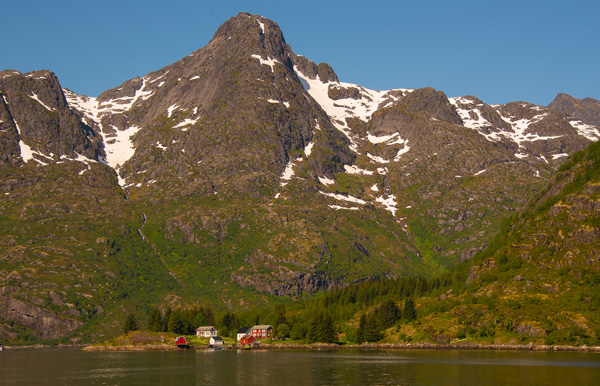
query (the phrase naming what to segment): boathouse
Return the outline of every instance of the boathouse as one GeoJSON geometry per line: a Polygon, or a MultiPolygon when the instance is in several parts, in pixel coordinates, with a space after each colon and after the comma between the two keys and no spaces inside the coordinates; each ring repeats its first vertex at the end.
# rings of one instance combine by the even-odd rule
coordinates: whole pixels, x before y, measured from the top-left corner
{"type": "Polygon", "coordinates": [[[209,345],[211,348],[215,348],[216,347],[220,348],[222,347],[224,343],[223,339],[219,336],[214,336],[209,338],[209,345]]]}

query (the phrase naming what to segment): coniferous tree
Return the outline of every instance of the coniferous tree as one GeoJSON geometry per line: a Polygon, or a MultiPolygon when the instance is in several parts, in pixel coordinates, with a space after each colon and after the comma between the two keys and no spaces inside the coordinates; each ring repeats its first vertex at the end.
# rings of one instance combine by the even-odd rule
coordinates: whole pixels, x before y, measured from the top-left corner
{"type": "Polygon", "coordinates": [[[302,340],[306,339],[308,332],[308,326],[305,320],[295,320],[290,331],[290,338],[294,340],[302,340]]]}
{"type": "Polygon", "coordinates": [[[326,312],[318,312],[313,318],[310,324],[309,329],[307,335],[307,342],[310,343],[318,342],[323,343],[334,343],[336,340],[336,333],[335,326],[332,315],[326,312]]]}
{"type": "Polygon", "coordinates": [[[147,325],[148,330],[156,332],[164,330],[163,329],[163,325],[162,314],[160,310],[156,307],[153,307],[149,315],[148,320],[148,327],[147,325]]]}
{"type": "Polygon", "coordinates": [[[377,313],[377,323],[382,330],[386,329],[395,325],[400,318],[400,311],[396,303],[392,300],[387,300],[378,308],[377,313]]]}
{"type": "Polygon", "coordinates": [[[201,307],[201,309],[200,309],[204,316],[205,322],[208,325],[213,325],[213,327],[216,323],[216,319],[215,312],[211,307],[207,306],[205,307],[201,307]]]}
{"type": "Polygon", "coordinates": [[[170,313],[170,316],[167,323],[167,331],[179,334],[185,333],[185,324],[182,315],[182,313],[178,308],[170,313]]]}
{"type": "Polygon", "coordinates": [[[123,330],[124,333],[127,333],[131,331],[135,331],[139,329],[137,324],[137,320],[135,316],[131,313],[129,313],[126,318],[124,323],[123,330]]]}
{"type": "Polygon", "coordinates": [[[336,343],[336,329],[335,324],[333,318],[331,314],[327,312],[325,312],[322,319],[321,334],[321,341],[324,343],[336,343]]]}
{"type": "Polygon", "coordinates": [[[291,329],[289,325],[285,323],[280,323],[282,324],[279,324],[276,332],[276,336],[279,338],[286,338],[290,336],[290,333],[291,329]]]}
{"type": "Polygon", "coordinates": [[[273,327],[276,329],[280,324],[286,324],[287,322],[285,315],[285,306],[280,303],[275,305],[275,314],[274,323],[273,327]]]}
{"type": "Polygon", "coordinates": [[[196,310],[195,316],[193,317],[192,324],[194,328],[194,330],[199,327],[207,325],[204,315],[200,310],[196,310]]]}
{"type": "Polygon", "coordinates": [[[356,338],[358,343],[369,342],[376,342],[382,339],[383,335],[378,327],[377,318],[376,314],[372,314],[368,315],[363,314],[360,320],[356,338]]]}
{"type": "Polygon", "coordinates": [[[409,298],[405,301],[402,316],[405,321],[411,321],[417,319],[415,305],[413,299],[409,298]]]}
{"type": "Polygon", "coordinates": [[[360,319],[358,328],[356,334],[356,339],[357,343],[362,343],[366,341],[365,336],[365,331],[367,323],[366,315],[362,314],[360,319]]]}
{"type": "Polygon", "coordinates": [[[428,289],[428,284],[426,279],[421,277],[420,276],[417,280],[415,288],[415,295],[418,297],[422,296],[428,289]]]}
{"type": "Polygon", "coordinates": [[[165,332],[168,331],[168,325],[170,317],[171,317],[172,311],[171,307],[168,307],[168,308],[165,313],[164,318],[162,319],[163,325],[161,330],[165,332]]]}

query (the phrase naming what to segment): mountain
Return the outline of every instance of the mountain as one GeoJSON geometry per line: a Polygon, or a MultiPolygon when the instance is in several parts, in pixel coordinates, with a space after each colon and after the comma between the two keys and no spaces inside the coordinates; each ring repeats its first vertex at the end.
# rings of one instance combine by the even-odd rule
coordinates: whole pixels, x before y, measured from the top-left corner
{"type": "Polygon", "coordinates": [[[333,69],[325,63],[317,64],[292,52],[276,22],[243,12],[224,23],[205,47],[162,69],[129,81],[93,99],[60,87],[55,75],[46,70],[25,74],[12,70],[0,72],[0,157],[0,224],[0,339],[59,338],[70,334],[93,338],[114,328],[123,307],[144,312],[144,304],[213,304],[236,309],[277,296],[297,296],[367,279],[439,273],[482,250],[499,229],[503,219],[517,212],[570,155],[600,138],[598,128],[559,109],[519,102],[490,106],[472,96],[451,98],[432,88],[377,91],[339,81],[333,69]],[[51,329],[46,321],[62,325],[51,329]]]}
{"type": "Polygon", "coordinates": [[[600,101],[592,98],[585,98],[582,100],[575,98],[567,94],[561,93],[556,96],[556,97],[547,107],[567,114],[580,120],[587,125],[600,126],[600,101]]]}

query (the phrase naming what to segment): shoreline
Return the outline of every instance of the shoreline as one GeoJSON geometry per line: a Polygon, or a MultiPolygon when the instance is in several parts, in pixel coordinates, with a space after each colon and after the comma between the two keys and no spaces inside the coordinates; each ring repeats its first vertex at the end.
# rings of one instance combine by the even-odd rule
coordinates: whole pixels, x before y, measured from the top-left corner
{"type": "MultiPolygon", "coordinates": [[[[273,350],[441,350],[445,351],[452,350],[459,350],[466,351],[475,350],[498,351],[528,351],[551,352],[591,352],[600,353],[600,346],[555,346],[528,344],[490,344],[468,343],[443,344],[425,343],[395,343],[351,344],[345,345],[316,343],[312,344],[276,344],[264,344],[252,350],[259,351],[273,350]]],[[[117,345],[113,346],[97,345],[62,345],[4,346],[5,350],[68,348],[78,348],[82,351],[178,351],[186,351],[169,344],[153,344],[145,345],[117,345]]],[[[208,346],[189,347],[189,351],[210,350],[208,346]]],[[[224,350],[240,349],[239,346],[225,346],[224,350]]]]}
{"type": "Polygon", "coordinates": [[[336,345],[338,344],[297,344],[292,345],[282,344],[281,345],[275,344],[261,346],[261,349],[278,349],[282,350],[289,349],[311,349],[316,350],[327,349],[342,350],[346,349],[367,350],[459,350],[465,351],[472,350],[505,351],[544,351],[548,352],[555,351],[582,352],[596,352],[600,353],[600,346],[555,346],[528,344],[490,344],[468,343],[443,344],[427,343],[387,343],[336,345]]]}

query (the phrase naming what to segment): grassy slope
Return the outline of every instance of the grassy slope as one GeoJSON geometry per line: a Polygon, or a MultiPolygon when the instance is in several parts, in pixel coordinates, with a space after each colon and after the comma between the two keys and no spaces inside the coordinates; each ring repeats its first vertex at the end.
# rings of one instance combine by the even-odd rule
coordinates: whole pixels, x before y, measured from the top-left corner
{"type": "Polygon", "coordinates": [[[531,342],[553,344],[597,344],[600,336],[600,263],[598,254],[600,238],[599,206],[597,202],[600,191],[600,144],[594,143],[585,151],[574,154],[553,179],[531,199],[521,213],[503,227],[489,247],[467,264],[456,269],[465,278],[451,287],[443,287],[418,300],[420,321],[389,331],[389,340],[411,337],[417,340],[448,341],[462,339],[500,343],[531,342]]]}

